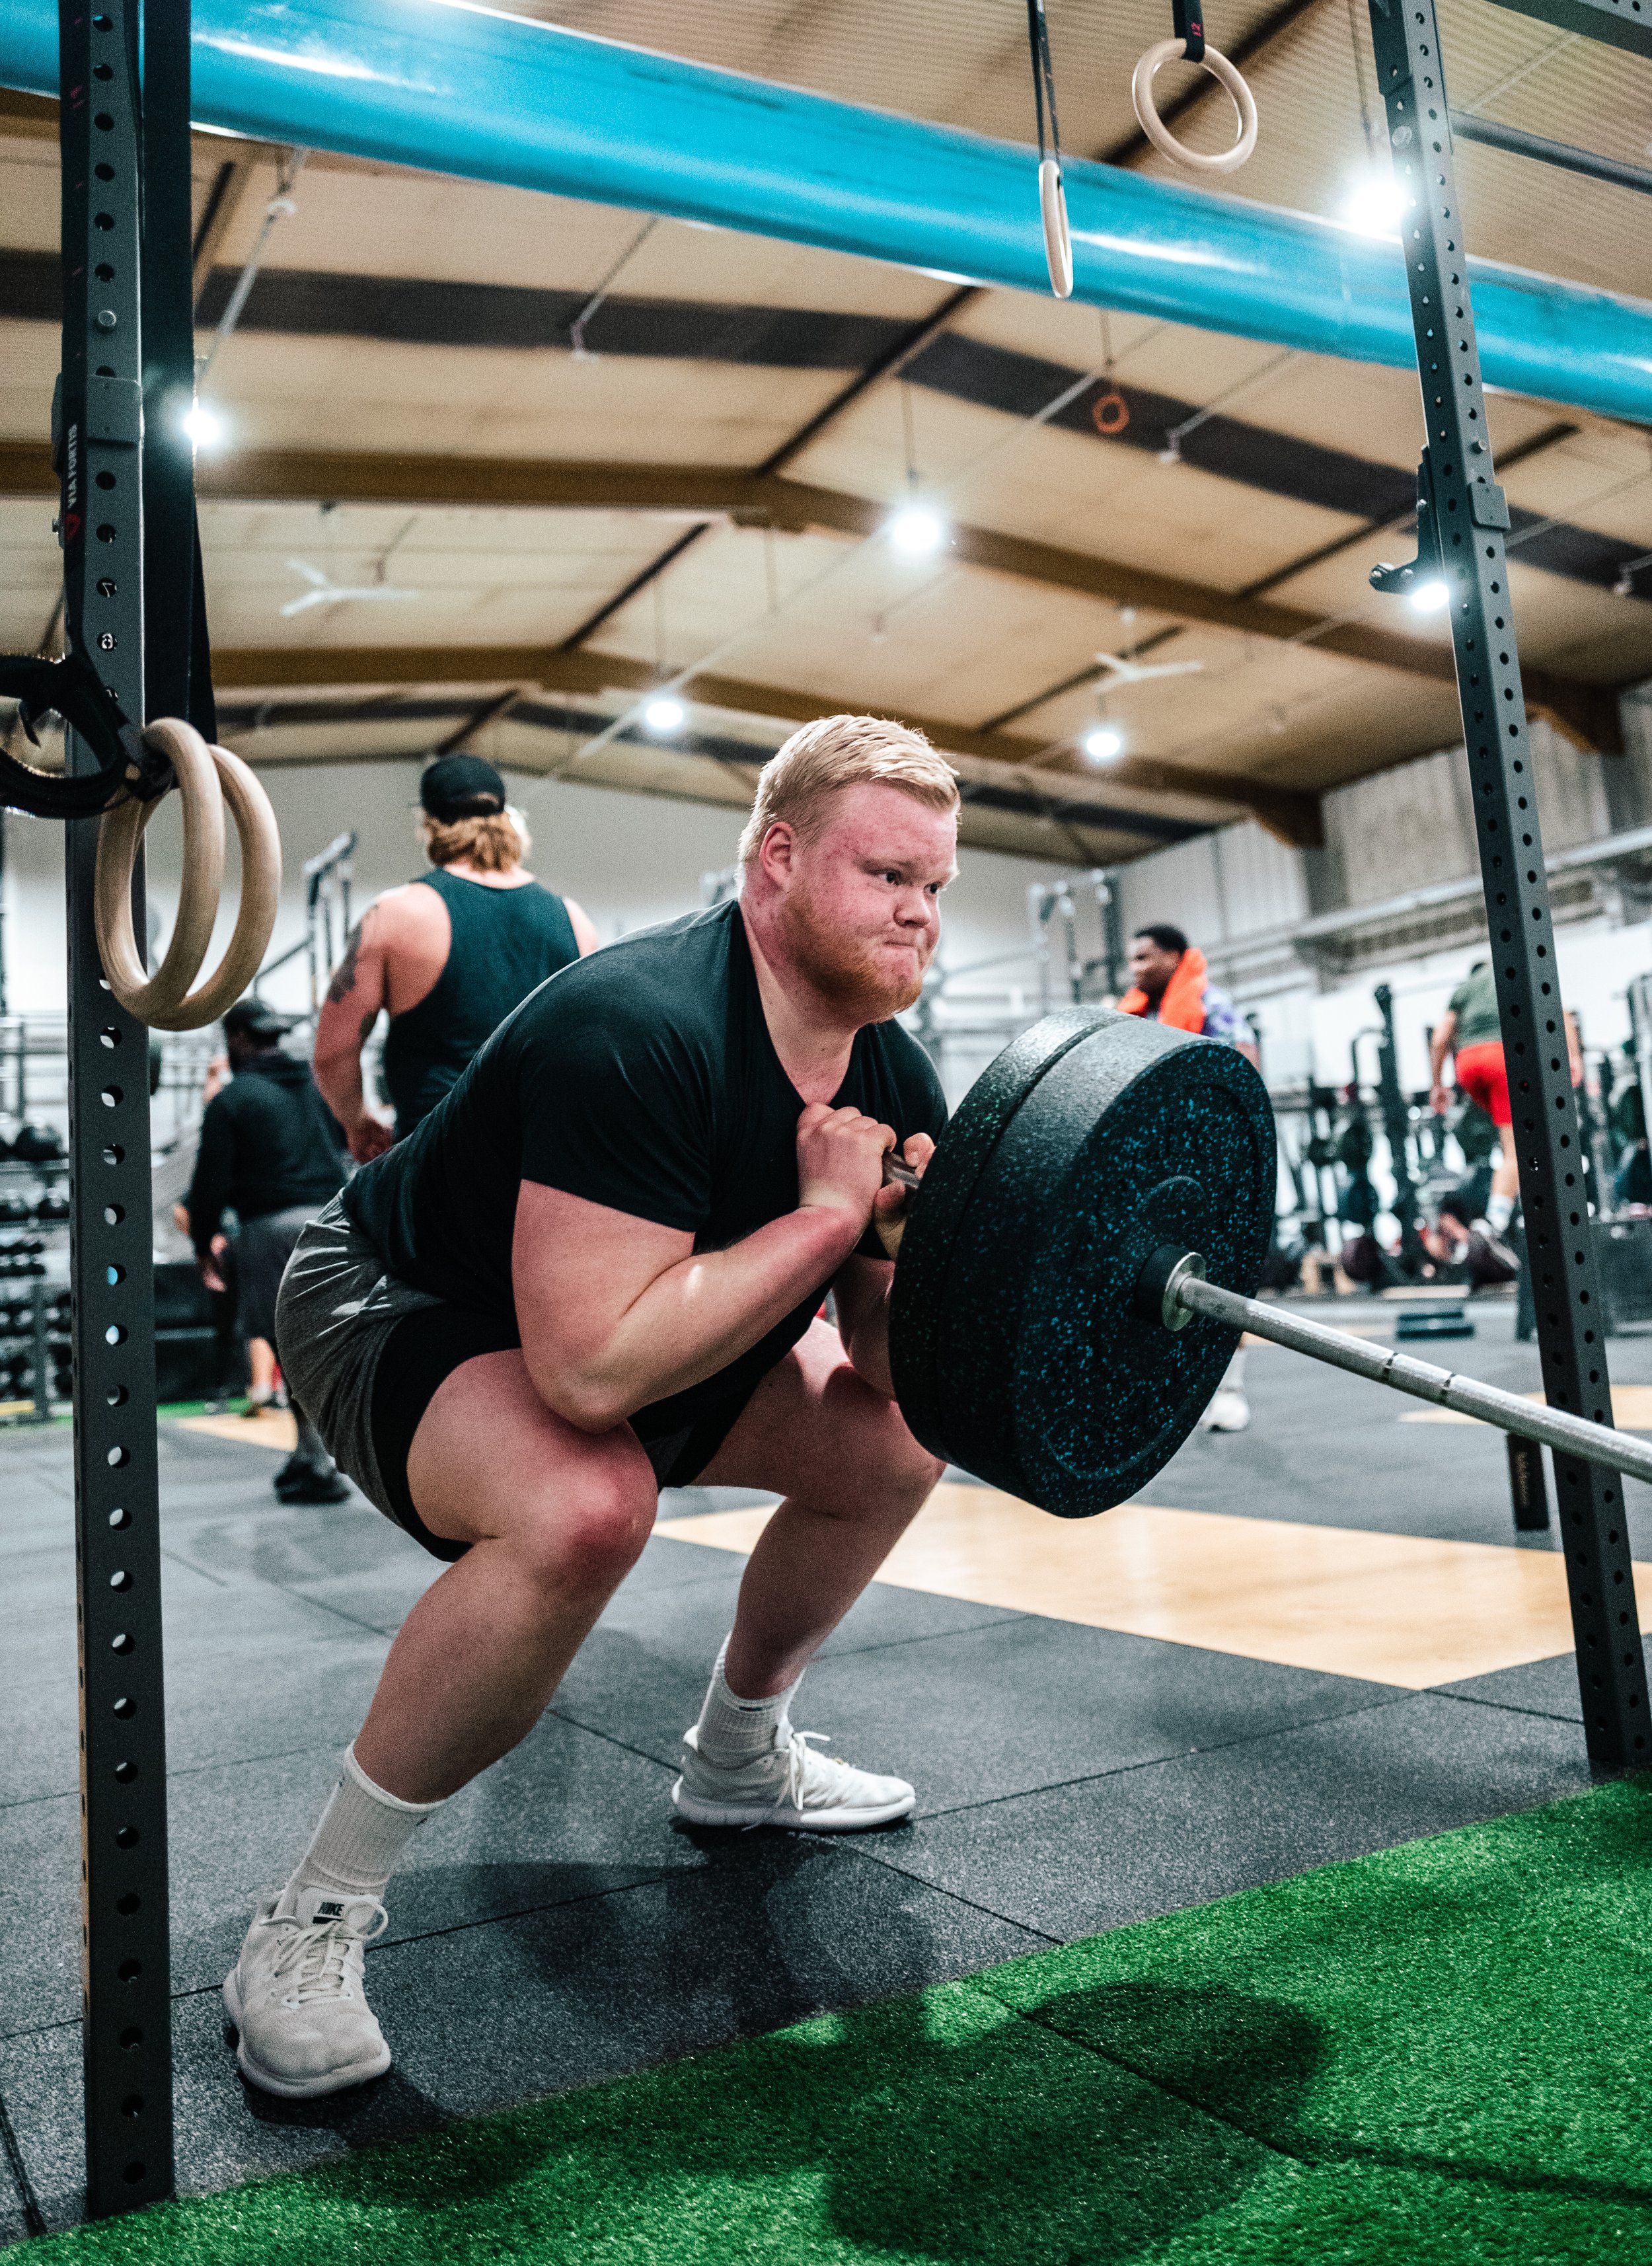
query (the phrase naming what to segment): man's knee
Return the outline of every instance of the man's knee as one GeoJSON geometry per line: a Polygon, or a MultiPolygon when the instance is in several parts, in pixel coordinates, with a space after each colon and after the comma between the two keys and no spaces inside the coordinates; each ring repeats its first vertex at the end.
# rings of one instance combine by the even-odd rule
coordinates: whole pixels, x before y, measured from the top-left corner
{"type": "Polygon", "coordinates": [[[530,1579],[559,1596],[613,1587],[634,1564],[649,1537],[657,1506],[657,1489],[642,1458],[618,1457],[592,1464],[574,1486],[562,1488],[533,1504],[514,1539],[515,1551],[530,1579]]]}
{"type": "Polygon", "coordinates": [[[855,1382],[859,1390],[859,1418],[864,1445],[892,1494],[922,1502],[942,1476],[947,1466],[924,1448],[908,1427],[897,1404],[857,1378],[855,1382]]]}

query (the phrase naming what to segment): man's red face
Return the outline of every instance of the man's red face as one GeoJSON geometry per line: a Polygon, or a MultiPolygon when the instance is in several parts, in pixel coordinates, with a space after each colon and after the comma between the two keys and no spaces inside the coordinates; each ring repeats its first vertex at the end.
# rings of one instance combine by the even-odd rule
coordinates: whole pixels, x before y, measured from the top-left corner
{"type": "Polygon", "coordinates": [[[786,884],[780,911],[781,928],[793,957],[818,991],[863,1023],[886,1020],[916,1002],[940,932],[939,894],[955,874],[956,815],[931,808],[895,787],[863,782],[839,792],[808,835],[793,837],[785,867],[786,884]]]}

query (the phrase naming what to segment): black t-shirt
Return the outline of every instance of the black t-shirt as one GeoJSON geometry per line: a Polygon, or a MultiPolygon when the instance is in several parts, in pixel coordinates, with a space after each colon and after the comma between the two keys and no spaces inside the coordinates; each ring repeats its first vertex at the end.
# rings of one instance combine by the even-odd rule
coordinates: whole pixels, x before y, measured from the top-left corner
{"type": "Polygon", "coordinates": [[[206,1254],[229,1206],[243,1223],[305,1204],[319,1211],[346,1180],[344,1136],[314,1084],[309,1064],[275,1048],[242,1062],[229,1082],[205,1108],[194,1174],[186,1201],[193,1241],[198,1253],[206,1254]]]}
{"type": "MultiPolygon", "coordinates": [[[[558,972],[498,1027],[448,1097],[405,1139],[354,1178],[342,1202],[395,1276],[454,1305],[515,1320],[510,1255],[519,1184],[529,1180],[694,1235],[696,1250],[722,1249],[797,1207],[796,1123],[803,1106],[771,1042],[738,905],[735,902],[634,936],[558,972]]],[[[939,1137],[947,1115],[939,1079],[924,1049],[893,1021],[861,1029],[835,1105],[854,1106],[893,1127],[901,1141],[918,1131],[939,1137]]],[[[640,1411],[632,1421],[644,1438],[657,1438],[746,1393],[804,1334],[828,1286],[823,1282],[746,1354],[700,1384],[640,1411]]],[[[871,1229],[860,1249],[885,1256],[871,1229]]]]}

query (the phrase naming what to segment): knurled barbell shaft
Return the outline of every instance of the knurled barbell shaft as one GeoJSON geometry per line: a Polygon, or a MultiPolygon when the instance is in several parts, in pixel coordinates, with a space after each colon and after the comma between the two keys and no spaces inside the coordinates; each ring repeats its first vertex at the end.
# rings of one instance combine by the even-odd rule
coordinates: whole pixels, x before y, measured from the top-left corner
{"type": "Polygon", "coordinates": [[[1222,1289],[1195,1273],[1177,1271],[1166,1290],[1166,1319],[1173,1301],[1188,1312],[1256,1334],[1289,1349],[1592,1463],[1652,1483],[1652,1446],[1573,1414],[1532,1403],[1480,1381],[1417,1360],[1290,1312],[1222,1289]]]}

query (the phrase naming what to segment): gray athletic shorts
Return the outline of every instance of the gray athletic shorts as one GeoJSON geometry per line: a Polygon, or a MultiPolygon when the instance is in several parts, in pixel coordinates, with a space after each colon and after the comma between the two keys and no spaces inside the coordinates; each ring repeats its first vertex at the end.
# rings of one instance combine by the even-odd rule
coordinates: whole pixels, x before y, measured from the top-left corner
{"type": "MultiPolygon", "coordinates": [[[[455,1308],[388,1274],[370,1243],[335,1199],[299,1235],[281,1282],[276,1310],[274,1342],[293,1397],[316,1427],[335,1462],[377,1508],[438,1558],[456,1559],[469,1546],[432,1534],[420,1520],[406,1485],[406,1455],[420,1415],[442,1378],[473,1353],[515,1343],[511,1329],[455,1308]],[[443,1319],[408,1334],[420,1343],[403,1342],[380,1390],[379,1366],[396,1332],[410,1317],[439,1309],[443,1319]],[[381,1446],[392,1468],[383,1467],[381,1446]]],[[[709,1461],[743,1407],[744,1393],[689,1424],[640,1442],[661,1486],[687,1486],[709,1461]]]]}
{"type": "Polygon", "coordinates": [[[277,1297],[284,1269],[303,1232],[317,1216],[312,1202],[244,1221],[233,1243],[240,1324],[246,1336],[274,1341],[277,1297]]]}
{"type": "Polygon", "coordinates": [[[441,1303],[387,1273],[379,1257],[335,1197],[297,1238],[279,1286],[274,1341],[289,1391],[317,1429],[335,1462],[385,1516],[402,1523],[377,1467],[371,1421],[374,1385],[379,1359],[396,1326],[406,1315],[441,1303]]]}

